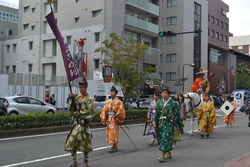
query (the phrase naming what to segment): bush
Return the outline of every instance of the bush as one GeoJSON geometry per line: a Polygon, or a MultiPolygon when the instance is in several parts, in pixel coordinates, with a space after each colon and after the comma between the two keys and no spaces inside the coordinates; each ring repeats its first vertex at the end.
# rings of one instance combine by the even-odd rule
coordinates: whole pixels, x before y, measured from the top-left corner
{"type": "MultiPolygon", "coordinates": [[[[68,112],[62,112],[53,114],[41,113],[30,113],[23,115],[16,115],[6,116],[0,117],[0,130],[10,130],[23,129],[36,128],[47,127],[58,126],[69,125],[72,123],[70,113],[68,112]]],[[[126,120],[137,119],[146,119],[147,111],[148,110],[129,110],[127,111],[126,112],[126,120]]],[[[91,122],[96,123],[101,122],[101,120],[99,116],[100,115],[100,111],[96,112],[95,111],[95,115],[93,118],[91,122]]]]}

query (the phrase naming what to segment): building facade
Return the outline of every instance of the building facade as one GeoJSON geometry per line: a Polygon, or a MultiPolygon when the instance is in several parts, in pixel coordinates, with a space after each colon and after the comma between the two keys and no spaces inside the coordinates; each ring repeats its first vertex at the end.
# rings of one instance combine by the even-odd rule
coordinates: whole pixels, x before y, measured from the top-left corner
{"type": "Polygon", "coordinates": [[[208,1],[200,0],[162,0],[160,6],[160,18],[161,22],[159,26],[160,32],[167,31],[172,31],[178,34],[177,35],[169,36],[160,38],[160,65],[159,67],[160,77],[165,87],[169,88],[172,92],[177,94],[189,91],[194,79],[194,73],[198,72],[201,67],[205,69],[208,67],[207,47],[208,31],[207,26],[208,28],[208,1]],[[200,29],[203,32],[199,33],[184,33],[187,32],[193,32],[200,29]],[[183,86],[181,80],[185,80],[183,86]],[[194,63],[194,67],[190,66],[194,63]]]}
{"type": "MultiPolygon", "coordinates": [[[[144,44],[150,45],[146,52],[143,61],[143,65],[148,65],[157,67],[159,63],[158,33],[159,7],[158,0],[149,0],[145,1],[137,0],[103,0],[82,1],[76,0],[72,1],[64,0],[52,0],[52,6],[58,26],[62,34],[69,46],[72,56],[79,53],[79,49],[76,43],[82,38],[86,38],[83,50],[85,56],[87,57],[86,62],[88,66],[87,74],[87,78],[93,80],[95,72],[102,72],[102,66],[101,61],[105,56],[95,52],[95,49],[102,46],[102,41],[109,39],[109,33],[116,33],[121,37],[125,39],[134,39],[144,44]]],[[[2,68],[2,73],[11,73],[15,72],[45,75],[46,84],[49,85],[54,76],[64,76],[66,75],[62,58],[60,48],[45,18],[45,16],[52,10],[46,0],[37,0],[33,1],[25,0],[20,0],[19,5],[19,28],[18,32],[21,38],[3,41],[3,56],[4,62],[2,68]],[[12,49],[14,43],[18,54],[15,54],[14,51],[7,52],[8,46],[12,49]],[[11,67],[16,66],[15,71],[11,67]]],[[[153,75],[153,79],[157,79],[157,75],[153,75]]]]}
{"type": "Polygon", "coordinates": [[[231,71],[235,66],[235,60],[236,62],[235,56],[229,53],[229,18],[226,16],[229,11],[229,6],[221,0],[209,0],[208,3],[208,63],[209,61],[208,68],[208,77],[210,81],[210,91],[215,94],[220,93],[230,92],[235,88],[231,85],[234,85],[234,76],[231,75],[231,71]]]}

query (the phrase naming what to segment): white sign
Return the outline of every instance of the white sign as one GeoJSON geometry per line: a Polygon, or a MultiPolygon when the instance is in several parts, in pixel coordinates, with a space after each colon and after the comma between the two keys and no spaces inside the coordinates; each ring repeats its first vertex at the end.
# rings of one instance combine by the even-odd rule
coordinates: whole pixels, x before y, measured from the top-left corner
{"type": "Polygon", "coordinates": [[[93,80],[103,80],[102,73],[101,71],[93,71],[93,80]]]}
{"type": "Polygon", "coordinates": [[[228,115],[235,109],[231,104],[230,102],[226,101],[221,107],[220,109],[227,115],[228,115]]]}

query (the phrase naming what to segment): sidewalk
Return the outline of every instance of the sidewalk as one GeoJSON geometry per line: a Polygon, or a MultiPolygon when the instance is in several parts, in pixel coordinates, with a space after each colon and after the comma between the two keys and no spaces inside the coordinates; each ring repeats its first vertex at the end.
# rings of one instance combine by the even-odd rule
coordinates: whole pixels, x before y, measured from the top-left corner
{"type": "Polygon", "coordinates": [[[250,167],[250,152],[249,152],[245,154],[240,156],[241,157],[238,157],[229,161],[224,164],[224,167],[250,167]]]}

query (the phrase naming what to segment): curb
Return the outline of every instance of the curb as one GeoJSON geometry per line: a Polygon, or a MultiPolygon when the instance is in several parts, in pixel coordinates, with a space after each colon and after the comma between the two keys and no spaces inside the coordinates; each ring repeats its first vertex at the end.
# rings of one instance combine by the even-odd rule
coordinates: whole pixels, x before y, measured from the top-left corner
{"type": "MultiPolygon", "coordinates": [[[[63,125],[65,126],[61,126],[47,127],[41,128],[23,129],[7,131],[0,131],[0,139],[3,138],[17,137],[22,136],[36,135],[41,134],[52,133],[61,132],[70,131],[71,127],[71,125],[63,125]]],[[[145,123],[145,119],[136,119],[132,120],[125,120],[124,123],[127,124],[145,123]]],[[[106,127],[100,123],[92,123],[91,126],[92,129],[103,127],[106,127]]]]}
{"type": "Polygon", "coordinates": [[[247,153],[242,155],[236,158],[229,161],[224,164],[224,167],[249,167],[250,165],[250,152],[247,153]]]}

